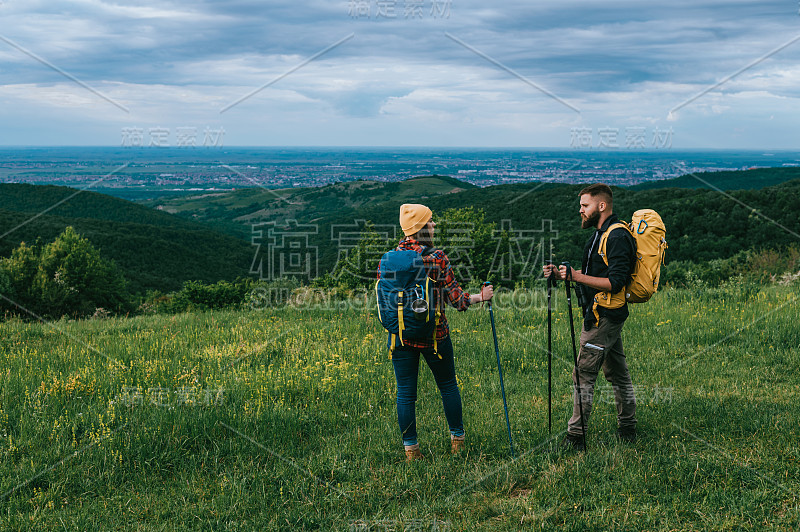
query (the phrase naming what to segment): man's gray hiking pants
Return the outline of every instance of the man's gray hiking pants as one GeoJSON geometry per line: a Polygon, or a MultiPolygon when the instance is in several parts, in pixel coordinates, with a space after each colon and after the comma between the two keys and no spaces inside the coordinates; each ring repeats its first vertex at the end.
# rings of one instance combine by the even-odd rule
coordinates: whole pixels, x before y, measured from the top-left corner
{"type": "MultiPolygon", "coordinates": [[[[578,357],[578,369],[582,393],[581,395],[584,423],[587,428],[593,402],[595,385],[599,371],[602,367],[605,378],[612,386],[617,412],[618,427],[623,431],[636,429],[636,400],[620,334],[624,323],[614,323],[601,316],[597,325],[588,330],[583,329],[580,336],[580,349],[578,357]]],[[[568,432],[573,435],[582,434],[577,388],[574,388],[573,399],[573,414],[568,423],[568,432]]],[[[573,382],[575,382],[575,370],[573,370],[573,382]]]]}

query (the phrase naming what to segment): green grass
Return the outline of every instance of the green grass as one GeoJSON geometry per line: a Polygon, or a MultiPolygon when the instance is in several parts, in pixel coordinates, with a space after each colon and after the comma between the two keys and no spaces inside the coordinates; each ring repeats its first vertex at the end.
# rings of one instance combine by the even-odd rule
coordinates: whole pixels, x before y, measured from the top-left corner
{"type": "Polygon", "coordinates": [[[316,310],[282,309],[39,324],[10,321],[0,325],[0,494],[0,529],[213,530],[289,530],[401,529],[514,530],[522,528],[580,530],[795,530],[799,525],[800,441],[798,296],[796,287],[731,286],[697,291],[668,290],[634,309],[623,333],[628,362],[637,389],[640,438],[634,446],[616,442],[614,404],[596,401],[585,455],[561,451],[556,446],[570,411],[571,349],[564,300],[557,301],[554,341],[554,434],[547,433],[546,315],[539,292],[527,308],[514,308],[508,295],[497,299],[495,309],[517,460],[510,461],[487,309],[449,313],[468,436],[468,453],[452,458],[440,400],[429,371],[421,367],[417,413],[420,439],[426,460],[404,464],[395,415],[395,385],[382,331],[374,315],[360,309],[316,310]]]}

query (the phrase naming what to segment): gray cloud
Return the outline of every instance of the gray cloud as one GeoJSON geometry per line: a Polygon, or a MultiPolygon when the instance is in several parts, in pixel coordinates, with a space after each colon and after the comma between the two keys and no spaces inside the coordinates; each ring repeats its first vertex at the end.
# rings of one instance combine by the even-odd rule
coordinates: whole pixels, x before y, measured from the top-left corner
{"type": "MultiPolygon", "coordinates": [[[[565,129],[581,121],[547,97],[444,36],[446,31],[582,109],[584,121],[663,119],[670,108],[800,33],[796,5],[787,2],[681,1],[659,4],[625,1],[610,4],[588,1],[488,3],[474,0],[451,0],[447,17],[431,15],[431,0],[426,0],[420,17],[406,17],[404,0],[396,0],[394,18],[376,16],[376,0],[369,0],[370,17],[354,16],[351,1],[164,1],[106,2],[99,0],[9,0],[0,6],[1,34],[88,83],[115,93],[142,116],[176,120],[210,116],[225,104],[266,83],[352,32],[354,38],[249,100],[227,118],[237,124],[257,112],[278,116],[285,112],[302,126],[304,108],[311,122],[326,110],[342,120],[409,116],[419,123],[467,119],[499,129],[518,120],[513,116],[532,112],[546,127],[565,129]]],[[[798,98],[800,41],[752,68],[682,111],[681,117],[722,114],[735,116],[744,101],[773,115],[781,100],[798,98]]],[[[44,106],[92,106],[98,121],[108,109],[90,94],[81,95],[63,76],[0,41],[0,101],[4,105],[29,105],[33,116],[39,116],[44,106]]]]}

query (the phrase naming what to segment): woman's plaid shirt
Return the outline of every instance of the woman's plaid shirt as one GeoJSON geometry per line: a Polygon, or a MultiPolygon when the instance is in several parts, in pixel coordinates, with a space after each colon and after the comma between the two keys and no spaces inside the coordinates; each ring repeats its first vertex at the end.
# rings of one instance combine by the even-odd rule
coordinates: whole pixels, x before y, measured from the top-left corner
{"type": "MultiPolygon", "coordinates": [[[[438,249],[422,257],[428,276],[435,281],[436,291],[436,297],[439,307],[439,323],[437,329],[437,342],[442,340],[449,335],[449,326],[445,314],[445,308],[443,301],[447,301],[460,312],[466,310],[470,304],[470,294],[464,291],[454,277],[449,259],[443,251],[438,249]]],[[[396,249],[401,250],[413,250],[422,253],[425,248],[417,241],[409,238],[402,239],[396,249]]],[[[429,340],[414,340],[404,339],[403,346],[424,349],[433,347],[433,338],[429,340]]],[[[379,264],[377,278],[380,279],[380,266],[379,264]]],[[[399,346],[399,339],[396,345],[399,346]]]]}

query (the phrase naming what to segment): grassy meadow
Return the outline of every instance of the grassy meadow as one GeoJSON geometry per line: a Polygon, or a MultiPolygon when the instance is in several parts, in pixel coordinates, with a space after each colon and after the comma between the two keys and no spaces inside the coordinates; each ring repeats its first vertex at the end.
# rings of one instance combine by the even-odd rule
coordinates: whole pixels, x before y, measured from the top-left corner
{"type": "Polygon", "coordinates": [[[638,399],[639,440],[631,445],[615,440],[615,411],[609,385],[599,377],[585,453],[563,452],[558,446],[571,410],[570,372],[572,361],[566,303],[559,290],[554,323],[553,434],[547,434],[546,304],[541,291],[504,294],[495,298],[495,314],[517,459],[510,459],[488,312],[484,307],[449,313],[467,432],[467,453],[450,456],[449,435],[435,384],[425,364],[421,366],[417,409],[419,438],[426,460],[406,465],[396,424],[395,383],[384,335],[371,304],[198,313],[42,324],[10,320],[0,326],[0,530],[520,530],[797,530],[800,526],[800,377],[796,369],[800,359],[800,305],[796,283],[788,286],[729,285],[721,289],[663,290],[649,303],[633,307],[622,336],[638,399]]]}

